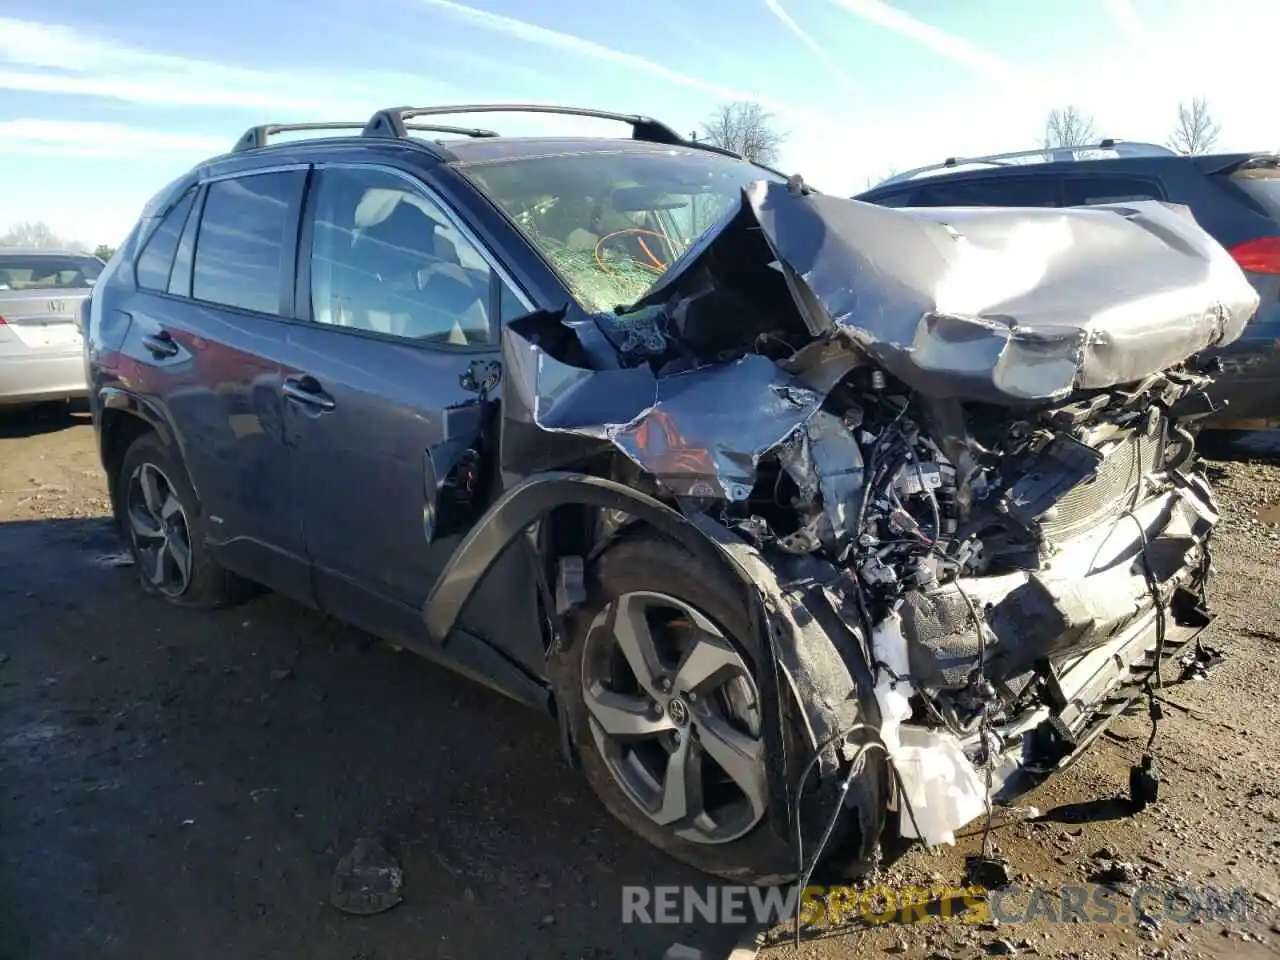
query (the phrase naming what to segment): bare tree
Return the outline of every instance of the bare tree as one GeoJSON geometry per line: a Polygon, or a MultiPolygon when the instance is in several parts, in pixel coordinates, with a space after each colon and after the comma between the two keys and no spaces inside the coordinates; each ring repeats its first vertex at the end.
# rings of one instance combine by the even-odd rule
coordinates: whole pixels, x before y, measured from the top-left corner
{"type": "Polygon", "coordinates": [[[869,176],[865,177],[865,185],[864,189],[869,190],[891,178],[899,173],[898,167],[889,167],[886,172],[879,176],[869,176]]]}
{"type": "Polygon", "coordinates": [[[1093,118],[1084,115],[1075,105],[1069,105],[1064,108],[1051,110],[1046,121],[1044,137],[1044,149],[1087,145],[1097,141],[1093,118]]]}
{"type": "Polygon", "coordinates": [[[1190,106],[1181,102],[1178,107],[1178,125],[1165,143],[1168,147],[1178,153],[1186,155],[1203,154],[1209,152],[1217,142],[1222,126],[1212,117],[1206,98],[1196,97],[1191,102],[1190,106]]]}
{"type": "Polygon", "coordinates": [[[40,221],[18,223],[11,226],[8,232],[0,238],[0,245],[36,248],[55,248],[67,246],[62,239],[57,235],[48,224],[40,221]]]}
{"type": "Polygon", "coordinates": [[[780,147],[786,136],[774,126],[774,117],[758,103],[749,101],[738,101],[720,104],[708,119],[703,122],[703,138],[717,146],[738,153],[752,161],[768,164],[776,162],[780,147]]]}

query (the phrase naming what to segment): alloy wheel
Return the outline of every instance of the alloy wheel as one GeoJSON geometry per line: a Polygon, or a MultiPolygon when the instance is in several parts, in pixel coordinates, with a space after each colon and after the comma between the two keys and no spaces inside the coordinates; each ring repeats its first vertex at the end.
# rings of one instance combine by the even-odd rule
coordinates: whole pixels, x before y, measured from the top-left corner
{"type": "Polygon", "coordinates": [[[192,557],[189,527],[185,513],[171,481],[159,467],[149,462],[138,466],[130,476],[125,501],[126,515],[131,541],[143,575],[149,583],[165,596],[176,597],[185,592],[190,583],[192,557]]]}
{"type": "Polygon", "coordinates": [[[764,814],[768,794],[759,693],[742,655],[709,618],[688,603],[663,593],[638,591],[622,595],[607,605],[594,621],[583,643],[582,687],[594,741],[612,777],[637,807],[654,822],[693,842],[708,844],[731,842],[750,831],[764,814]]]}

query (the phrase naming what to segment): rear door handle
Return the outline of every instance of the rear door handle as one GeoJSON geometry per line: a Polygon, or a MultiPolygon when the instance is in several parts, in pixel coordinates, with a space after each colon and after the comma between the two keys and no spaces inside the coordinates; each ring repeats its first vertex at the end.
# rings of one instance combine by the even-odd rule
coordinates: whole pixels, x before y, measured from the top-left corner
{"type": "Polygon", "coordinates": [[[144,335],[141,339],[143,346],[156,357],[174,357],[179,351],[179,346],[167,331],[162,330],[157,333],[144,335]]]}
{"type": "Polygon", "coordinates": [[[333,410],[336,406],[335,400],[322,389],[318,381],[309,375],[287,377],[282,384],[282,391],[287,398],[297,403],[318,411],[326,411],[333,410]]]}

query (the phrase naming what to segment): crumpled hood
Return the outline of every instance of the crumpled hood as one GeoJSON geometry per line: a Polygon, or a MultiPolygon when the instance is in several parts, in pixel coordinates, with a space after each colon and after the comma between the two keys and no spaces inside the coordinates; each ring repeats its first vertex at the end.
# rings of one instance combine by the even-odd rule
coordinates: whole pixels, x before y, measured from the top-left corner
{"type": "MultiPolygon", "coordinates": [[[[811,193],[786,184],[760,181],[744,189],[741,208],[727,216],[656,283],[640,303],[676,305],[696,276],[700,285],[730,269],[725,252],[740,231],[760,230],[788,283],[794,304],[812,334],[838,328],[884,368],[924,395],[1007,404],[1029,404],[1063,399],[1077,389],[1101,388],[1140,380],[1209,347],[1236,340],[1258,306],[1258,295],[1228,253],[1196,224],[1187,209],[1149,202],[1066,209],[948,208],[901,210],[811,193]]],[[[745,266],[735,262],[731,272],[740,278],[745,266]]]]}
{"type": "Polygon", "coordinates": [[[941,209],[907,212],[803,192],[786,184],[759,182],[623,316],[597,318],[600,327],[625,361],[604,367],[569,363],[547,345],[566,335],[579,340],[585,334],[544,313],[513,322],[504,329],[504,469],[520,474],[574,461],[601,444],[611,445],[677,495],[746,500],[763,455],[786,444],[785,462],[833,487],[823,493],[835,504],[847,499],[840,491],[861,479],[856,442],[821,405],[836,381],[869,357],[926,397],[1026,406],[1060,400],[1076,390],[1138,381],[1207,347],[1236,339],[1257,306],[1258,296],[1229,255],[1181,209],[1153,203],[1071,210],[941,209]],[[645,351],[662,352],[668,339],[678,340],[699,362],[655,369],[645,351]],[[778,362],[750,350],[761,337],[787,343],[797,353],[778,362]]]}

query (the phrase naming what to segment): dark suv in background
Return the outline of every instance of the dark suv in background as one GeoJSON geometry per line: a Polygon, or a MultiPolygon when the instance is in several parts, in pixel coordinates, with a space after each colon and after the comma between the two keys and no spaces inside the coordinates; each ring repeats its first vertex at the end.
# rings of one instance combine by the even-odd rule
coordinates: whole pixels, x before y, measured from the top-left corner
{"type": "Polygon", "coordinates": [[[1233,255],[1260,294],[1260,309],[1240,340],[1225,349],[1206,352],[1206,358],[1218,357],[1223,367],[1211,396],[1225,408],[1200,423],[1206,427],[1247,427],[1280,426],[1280,155],[1273,153],[1242,153],[1184,156],[1152,144],[1107,140],[1095,145],[958,158],[900,173],[856,197],[860,200],[890,207],[957,207],[968,206],[1063,207],[1155,200],[1187,205],[1200,225],[1233,255]]]}

